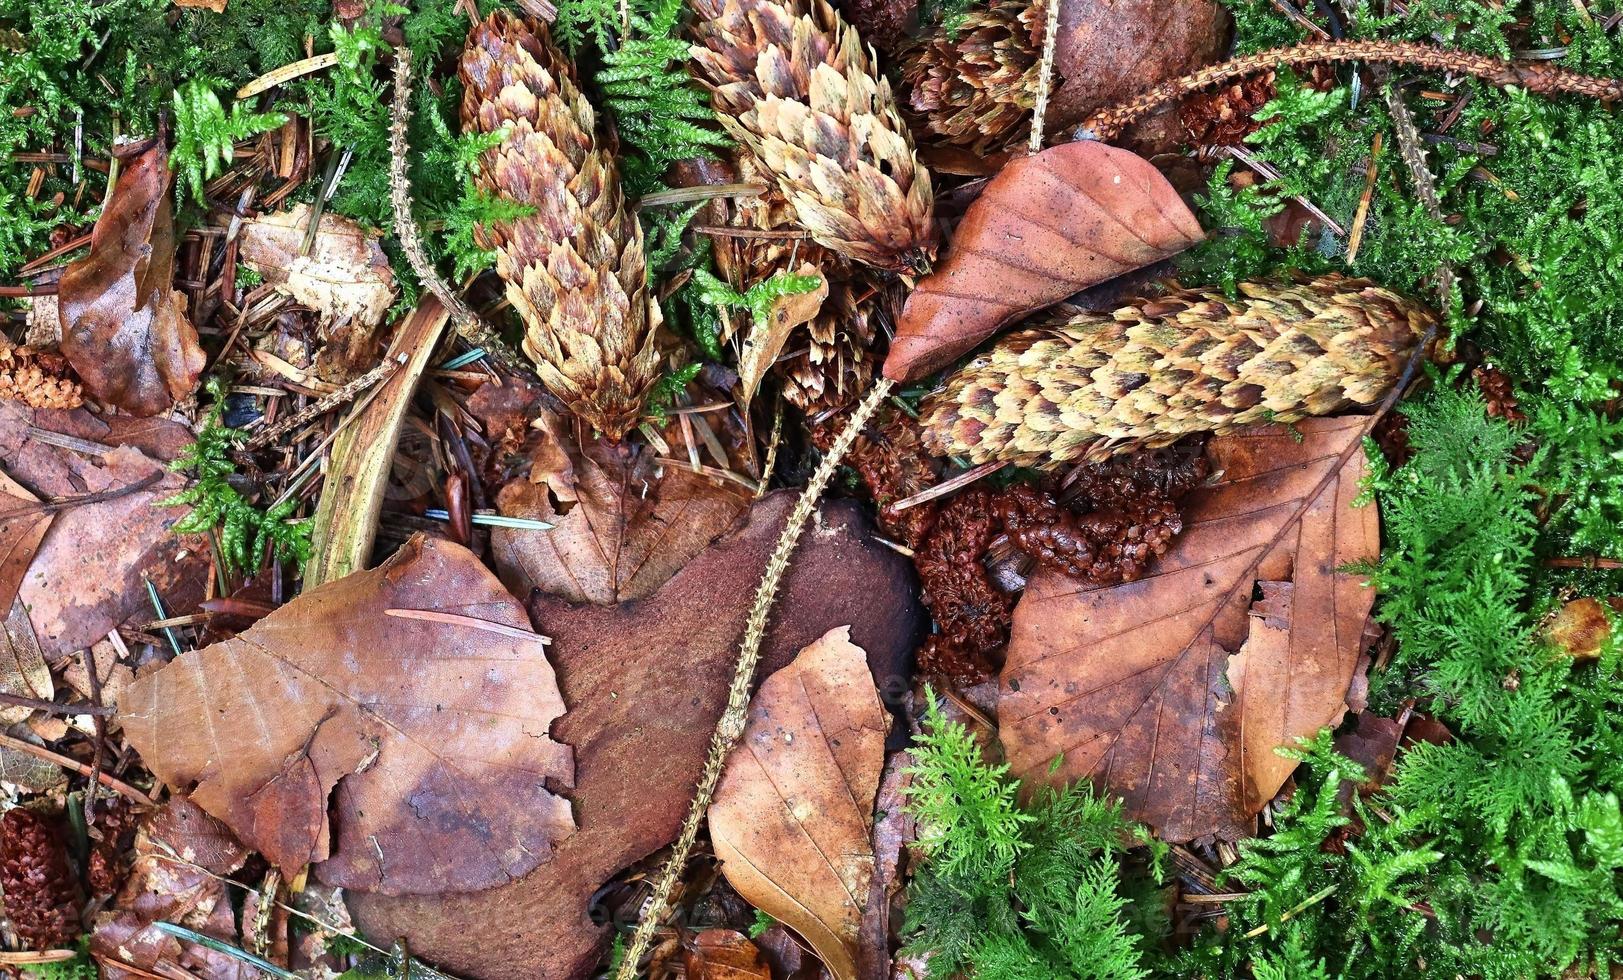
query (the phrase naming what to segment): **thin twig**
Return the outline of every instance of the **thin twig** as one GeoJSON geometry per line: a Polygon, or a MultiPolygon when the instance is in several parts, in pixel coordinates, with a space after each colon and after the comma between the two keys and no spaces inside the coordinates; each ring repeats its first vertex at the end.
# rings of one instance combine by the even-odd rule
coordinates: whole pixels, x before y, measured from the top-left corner
{"type": "Polygon", "coordinates": [[[1345,263],[1350,267],[1355,263],[1357,254],[1360,248],[1372,201],[1378,173],[1378,159],[1383,140],[1383,132],[1377,131],[1373,137],[1366,172],[1365,185],[1357,206],[1351,231],[1348,239],[1345,258],[1345,263]]]}
{"type": "Polygon", "coordinates": [[[766,458],[764,462],[759,483],[754,495],[757,500],[766,493],[774,471],[781,441],[784,413],[784,401],[780,396],[775,404],[774,420],[766,458]]]}
{"type": "Polygon", "coordinates": [[[385,360],[364,374],[354,379],[305,408],[257,433],[243,447],[244,452],[253,452],[268,445],[282,435],[299,427],[349,401],[386,378],[401,365],[399,357],[385,360]]]}
{"type": "Polygon", "coordinates": [[[715,728],[704,767],[691,802],[687,818],[656,883],[617,973],[618,980],[633,980],[686,863],[728,756],[746,726],[750,687],[759,661],[768,615],[792,553],[825,488],[856,437],[889,394],[894,383],[883,377],[871,388],[840,431],[792,509],[767,564],[748,617],[728,694],[727,704],[715,728]]]}
{"type": "Polygon", "coordinates": [[[532,641],[546,644],[550,643],[550,637],[501,623],[472,617],[438,611],[403,608],[389,608],[383,612],[387,617],[424,621],[473,629],[523,641],[532,641]]]}
{"type": "Polygon", "coordinates": [[[766,185],[757,183],[733,183],[716,185],[698,185],[689,187],[669,188],[647,194],[637,201],[636,208],[641,209],[651,207],[695,202],[723,198],[736,198],[757,197],[766,192],[766,185]]]}
{"type": "Polygon", "coordinates": [[[55,715],[76,715],[105,716],[113,714],[114,709],[108,706],[86,705],[71,705],[4,692],[0,692],[0,704],[31,709],[55,715]]]}
{"type": "Polygon", "coordinates": [[[1419,43],[1357,40],[1310,43],[1268,50],[1220,64],[1163,83],[1133,99],[1092,115],[1079,130],[1100,140],[1111,140],[1130,124],[1166,104],[1203,89],[1274,68],[1319,62],[1373,61],[1407,65],[1423,69],[1469,75],[1501,87],[1518,86],[1540,94],[1575,94],[1603,100],[1623,100],[1623,81],[1586,75],[1540,62],[1517,62],[1419,43]]]}
{"type": "Polygon", "coordinates": [[[166,474],[160,470],[124,487],[87,494],[59,498],[48,502],[30,502],[18,507],[0,510],[0,521],[29,514],[51,514],[81,506],[108,501],[148,489],[162,480],[166,474]]]}
{"type": "MultiPolygon", "coordinates": [[[[88,778],[91,774],[91,767],[60,754],[6,734],[0,732],[0,746],[16,750],[54,764],[88,778]]],[[[145,806],[156,805],[149,796],[132,786],[104,772],[99,775],[98,782],[145,806]]]]}
{"type": "Polygon", "coordinates": [[[911,496],[891,505],[890,510],[897,512],[909,509],[939,498],[971,484],[1004,468],[1008,464],[1003,461],[990,461],[978,465],[911,496]]]}
{"type": "Polygon", "coordinates": [[[1057,40],[1060,0],[1047,0],[1044,42],[1031,128],[1027,150],[1032,154],[1040,153],[1043,143],[1045,119],[1051,91],[1057,40]]]}
{"type": "Polygon", "coordinates": [[[394,229],[402,251],[423,285],[440,301],[460,335],[476,346],[483,348],[512,372],[525,377],[532,372],[489,325],[483,322],[449,286],[430,262],[422,245],[418,227],[412,215],[411,194],[408,167],[407,131],[411,115],[409,100],[411,71],[410,51],[406,46],[396,47],[390,134],[390,179],[394,229]]]}

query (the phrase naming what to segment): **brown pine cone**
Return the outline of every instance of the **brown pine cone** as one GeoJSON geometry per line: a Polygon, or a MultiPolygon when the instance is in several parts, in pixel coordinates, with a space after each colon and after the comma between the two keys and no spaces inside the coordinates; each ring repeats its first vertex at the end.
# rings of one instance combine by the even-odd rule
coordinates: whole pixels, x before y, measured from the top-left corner
{"type": "Polygon", "coordinates": [[[71,943],[81,932],[77,904],[77,887],[68,865],[65,841],[58,822],[29,809],[19,807],[6,812],[0,820],[0,887],[3,891],[5,913],[19,937],[30,950],[61,948],[71,943]]]}
{"type": "Polygon", "coordinates": [[[788,402],[810,415],[850,406],[866,391],[875,371],[879,356],[873,349],[878,315],[877,298],[872,288],[853,282],[831,281],[829,295],[818,314],[805,325],[807,346],[775,364],[775,370],[783,380],[783,395],[788,402]]]}
{"type": "Polygon", "coordinates": [[[91,891],[97,895],[112,895],[120,889],[129,871],[129,857],[141,814],[129,800],[117,795],[104,799],[99,797],[95,806],[95,819],[91,834],[91,847],[88,862],[88,879],[91,891]]]}
{"type": "Polygon", "coordinates": [[[1328,276],[1304,282],[1241,284],[1238,301],[1206,290],[1184,290],[1127,305],[1107,314],[1072,311],[1062,319],[1006,336],[955,374],[923,403],[924,445],[938,455],[963,455],[975,463],[998,461],[1042,467],[1139,448],[1165,446],[1188,434],[1272,421],[1284,422],[1376,404],[1398,379],[1414,347],[1434,320],[1426,308],[1365,280],[1328,276]]]}
{"type": "Polygon", "coordinates": [[[1485,365],[1472,370],[1472,375],[1485,399],[1487,415],[1504,419],[1509,423],[1518,424],[1526,421],[1527,417],[1519,408],[1519,403],[1509,376],[1493,365],[1485,365]]]}
{"type": "Polygon", "coordinates": [[[79,407],[83,404],[81,385],[69,379],[69,367],[65,359],[57,355],[37,352],[27,347],[16,347],[0,336],[0,399],[17,400],[32,408],[71,409],[79,407]]]}
{"type": "Polygon", "coordinates": [[[1035,105],[1046,5],[1026,0],[1002,0],[969,12],[953,34],[942,32],[914,44],[903,53],[900,72],[907,109],[928,136],[983,154],[999,150],[1017,139],[1035,105]]]}
{"type": "Polygon", "coordinates": [[[693,0],[695,45],[691,49],[695,73],[708,87],[723,127],[758,158],[813,240],[847,258],[895,272],[922,272],[935,251],[930,175],[917,161],[888,83],[878,72],[855,30],[843,21],[826,0],[693,0]]]}
{"type": "Polygon", "coordinates": [[[540,380],[581,418],[616,440],[637,423],[645,400],[660,371],[654,336],[662,318],[647,285],[642,233],[635,213],[625,204],[613,155],[596,139],[594,110],[573,81],[570,66],[543,26],[533,27],[508,12],[497,11],[470,33],[459,67],[463,84],[462,121],[465,132],[507,132],[500,143],[482,154],[476,184],[483,190],[534,208],[532,215],[479,228],[475,240],[497,252],[497,273],[507,282],[506,295],[525,322],[524,352],[537,364],[540,380]]]}
{"type": "MultiPolygon", "coordinates": [[[[874,372],[877,356],[871,349],[875,336],[877,295],[851,264],[814,242],[787,235],[783,237],[716,237],[713,252],[719,277],[741,292],[779,272],[792,271],[810,263],[829,283],[830,293],[816,316],[793,335],[788,347],[799,351],[775,363],[774,372],[782,379],[785,399],[808,414],[846,407],[864,392],[874,372]]],[[[761,195],[736,199],[725,215],[726,226],[757,231],[795,231],[794,212],[774,185],[761,195]]],[[[770,183],[770,177],[753,157],[741,153],[735,173],[740,181],[770,183]]],[[[732,318],[735,331],[743,319],[732,318]]]]}

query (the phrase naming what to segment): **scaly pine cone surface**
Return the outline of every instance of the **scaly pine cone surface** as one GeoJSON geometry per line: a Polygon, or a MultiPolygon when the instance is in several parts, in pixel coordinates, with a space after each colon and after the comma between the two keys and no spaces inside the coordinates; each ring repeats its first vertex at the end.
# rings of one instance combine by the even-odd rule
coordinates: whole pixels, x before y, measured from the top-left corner
{"type": "Polygon", "coordinates": [[[930,175],[917,161],[888,82],[879,75],[856,30],[842,20],[826,0],[693,0],[695,45],[691,49],[695,72],[707,86],[724,128],[759,159],[813,240],[847,258],[897,273],[923,271],[934,251],[930,175]]]}
{"type": "Polygon", "coordinates": [[[525,321],[524,351],[537,365],[541,381],[583,419],[613,439],[633,428],[658,374],[659,360],[654,338],[662,318],[647,286],[642,233],[635,214],[626,206],[613,156],[596,138],[594,110],[573,81],[568,63],[543,27],[534,27],[500,10],[471,31],[459,68],[463,84],[462,121],[465,132],[492,133],[511,125],[502,141],[482,155],[476,182],[481,189],[535,209],[531,215],[481,228],[476,237],[482,246],[497,251],[497,271],[507,284],[506,295],[525,321]]]}
{"type": "MultiPolygon", "coordinates": [[[[741,292],[775,275],[810,264],[829,282],[829,294],[818,314],[793,336],[788,346],[795,352],[776,363],[773,369],[782,382],[785,399],[808,414],[849,406],[864,392],[873,375],[878,356],[871,349],[876,334],[877,294],[852,265],[822,246],[802,238],[787,237],[717,237],[713,252],[719,277],[741,292]]],[[[794,212],[758,162],[746,153],[740,153],[736,175],[740,181],[768,183],[770,190],[760,195],[736,199],[726,214],[727,226],[756,231],[781,231],[797,229],[794,212]]],[[[735,330],[743,320],[732,318],[735,330]]]]}
{"type": "Polygon", "coordinates": [[[80,934],[76,885],[68,866],[65,842],[58,823],[30,809],[14,808],[0,817],[0,887],[4,893],[4,909],[18,936],[30,949],[41,950],[64,947],[80,934]]]}
{"type": "Polygon", "coordinates": [[[80,407],[83,401],[81,386],[67,377],[69,369],[65,359],[57,355],[42,354],[27,347],[15,347],[0,337],[0,398],[20,401],[32,408],[71,409],[80,407]]]}
{"type": "Polygon", "coordinates": [[[928,136],[981,153],[1002,149],[1017,138],[1035,104],[1046,5],[1025,0],[999,0],[987,7],[969,11],[953,36],[942,31],[911,46],[902,56],[901,75],[908,110],[928,136]]]}
{"type": "Polygon", "coordinates": [[[878,302],[874,289],[858,282],[830,280],[830,292],[818,314],[805,325],[808,344],[774,366],[783,383],[783,395],[787,401],[809,415],[844,408],[854,403],[867,389],[879,360],[872,347],[877,332],[878,302]]]}
{"type": "Polygon", "coordinates": [[[924,445],[939,455],[964,455],[976,463],[996,461],[1043,467],[1135,449],[1169,445],[1184,435],[1272,421],[1288,421],[1376,404],[1398,378],[1412,350],[1434,319],[1427,309],[1368,281],[1333,275],[1298,283],[1242,282],[1238,301],[1207,290],[1184,290],[1124,306],[1111,313],[1072,312],[1066,319],[1010,334],[948,379],[923,405],[924,445]]]}

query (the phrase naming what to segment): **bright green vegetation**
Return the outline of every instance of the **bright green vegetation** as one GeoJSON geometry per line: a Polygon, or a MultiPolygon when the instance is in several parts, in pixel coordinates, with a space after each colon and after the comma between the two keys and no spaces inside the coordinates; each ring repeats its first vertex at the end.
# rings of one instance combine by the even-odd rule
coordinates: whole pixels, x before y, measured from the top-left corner
{"type": "MultiPolygon", "coordinates": [[[[1225,232],[1194,254],[1187,276],[1214,283],[1280,269],[1344,270],[1345,241],[1333,237],[1289,250],[1268,248],[1260,221],[1300,192],[1348,228],[1365,184],[1365,163],[1376,132],[1384,132],[1372,207],[1353,271],[1395,288],[1430,293],[1425,281],[1444,259],[1459,266],[1461,285],[1453,303],[1457,332],[1469,333],[1517,377],[1565,398],[1599,399],[1623,366],[1623,243],[1614,232],[1623,222],[1623,185],[1611,164],[1623,150],[1623,128],[1609,108],[1581,98],[1550,99],[1468,81],[1451,90],[1467,100],[1442,142],[1427,147],[1446,221],[1433,221],[1414,195],[1381,98],[1367,83],[1355,107],[1347,83],[1323,95],[1304,88],[1296,77],[1284,77],[1277,100],[1257,115],[1277,121],[1247,141],[1250,153],[1277,168],[1285,178],[1254,193],[1232,194],[1217,178],[1203,208],[1202,223],[1225,232]],[[1463,316],[1480,301],[1480,313],[1463,316]]],[[[1518,20],[1531,26],[1516,42],[1517,49],[1566,49],[1561,66],[1597,75],[1623,75],[1623,36],[1603,30],[1603,17],[1586,20],[1574,4],[1556,1],[1422,0],[1407,4],[1407,16],[1376,17],[1359,1],[1349,35],[1433,42],[1506,57],[1511,52],[1505,28],[1518,20]]],[[[1238,20],[1238,48],[1244,52],[1308,39],[1266,0],[1229,0],[1238,20]]],[[[1424,97],[1423,91],[1443,88],[1430,79],[1403,89],[1420,130],[1434,130],[1452,105],[1424,97]]],[[[1395,79],[1413,77],[1397,66],[1395,79]]]]}
{"type": "Polygon", "coordinates": [[[196,440],[171,465],[172,469],[193,474],[195,481],[191,486],[159,503],[164,506],[190,505],[193,509],[173,527],[178,534],[203,534],[218,531],[218,553],[228,567],[251,575],[269,555],[280,561],[306,562],[310,554],[313,519],[290,519],[300,500],[290,493],[286,500],[264,509],[256,508],[233,482],[237,466],[230,456],[248,437],[240,430],[228,427],[222,422],[226,403],[226,387],[216,378],[207,383],[214,402],[199,428],[196,440]]]}
{"type": "Polygon", "coordinates": [[[986,980],[1042,980],[1070,976],[1108,980],[1133,980],[1148,976],[1125,911],[1129,903],[1121,887],[1122,859],[1135,838],[1118,805],[1096,797],[1085,784],[1059,793],[1043,790],[1027,808],[1017,801],[1019,786],[1003,766],[987,765],[974,738],[963,725],[945,720],[931,703],[924,733],[915,743],[908,808],[918,818],[920,847],[928,859],[911,884],[906,921],[910,952],[930,953],[930,976],[945,978],[963,973],[986,980]]]}

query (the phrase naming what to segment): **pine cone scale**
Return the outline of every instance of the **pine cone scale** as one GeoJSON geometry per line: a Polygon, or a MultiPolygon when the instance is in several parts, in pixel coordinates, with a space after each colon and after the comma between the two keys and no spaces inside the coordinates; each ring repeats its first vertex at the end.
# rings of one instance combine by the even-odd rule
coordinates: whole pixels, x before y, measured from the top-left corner
{"type": "Polygon", "coordinates": [[[1011,334],[950,378],[923,406],[925,445],[939,455],[965,455],[974,462],[1004,461],[1033,466],[1050,466],[1134,448],[1166,446],[1185,435],[1271,421],[1288,421],[1375,404],[1391,387],[1434,318],[1423,307],[1364,280],[1330,276],[1303,283],[1246,283],[1239,301],[1202,290],[1188,290],[1104,314],[1077,312],[1061,320],[1011,334]]]}

